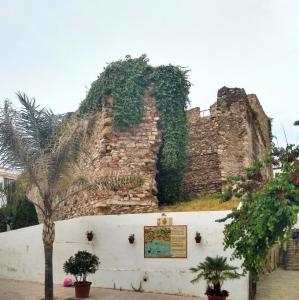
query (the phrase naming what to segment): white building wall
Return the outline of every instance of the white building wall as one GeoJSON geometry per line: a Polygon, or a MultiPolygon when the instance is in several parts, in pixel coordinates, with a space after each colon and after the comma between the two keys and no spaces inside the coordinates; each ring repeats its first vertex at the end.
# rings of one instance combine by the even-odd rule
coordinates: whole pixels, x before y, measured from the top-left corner
{"type": "Polygon", "coordinates": [[[294,226],[294,228],[299,229],[299,213],[297,216],[297,222],[294,226]]]}
{"type": "MultiPolygon", "coordinates": [[[[54,283],[61,283],[66,276],[63,272],[62,266],[66,259],[79,250],[86,250],[95,254],[99,257],[101,262],[99,271],[89,277],[95,287],[132,289],[132,285],[138,289],[141,281],[144,290],[150,292],[204,296],[206,286],[204,281],[194,285],[189,282],[195,276],[188,270],[204,260],[206,256],[214,256],[219,255],[230,256],[230,251],[223,252],[223,223],[216,223],[215,220],[224,217],[229,211],[223,212],[197,212],[167,213],[167,217],[173,217],[173,225],[188,225],[188,259],[157,258],[153,259],[144,258],[143,231],[143,226],[156,225],[157,218],[162,215],[157,213],[151,214],[117,215],[93,216],[82,217],[70,220],[56,222],[56,238],[54,248],[54,283]],[[85,234],[87,230],[92,230],[95,236],[93,242],[88,242],[85,234]],[[194,238],[196,230],[202,234],[202,241],[199,245],[195,243],[194,238]],[[136,242],[132,245],[128,243],[128,235],[134,233],[136,242]],[[143,276],[147,277],[147,282],[143,281],[143,276]]],[[[0,234],[0,277],[5,278],[43,282],[44,276],[44,263],[43,248],[41,236],[42,232],[42,226],[39,225],[0,234]]],[[[231,292],[230,300],[248,300],[249,281],[247,275],[239,280],[226,282],[223,287],[231,292]]],[[[233,265],[240,266],[240,261],[232,261],[233,265]]]]}

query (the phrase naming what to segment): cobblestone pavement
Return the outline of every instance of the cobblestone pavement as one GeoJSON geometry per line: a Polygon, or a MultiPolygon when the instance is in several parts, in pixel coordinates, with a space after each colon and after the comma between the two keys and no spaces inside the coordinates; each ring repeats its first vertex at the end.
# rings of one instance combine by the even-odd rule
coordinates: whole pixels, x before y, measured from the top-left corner
{"type": "Polygon", "coordinates": [[[285,299],[290,300],[299,300],[299,271],[286,271],[282,269],[278,269],[270,274],[262,275],[257,284],[257,289],[256,300],[281,300],[285,299]]]}
{"type": "MultiPolygon", "coordinates": [[[[39,300],[43,299],[43,285],[38,283],[23,281],[8,280],[0,279],[0,300],[39,300]]],[[[110,300],[114,299],[121,300],[187,300],[207,300],[202,298],[188,297],[170,295],[166,295],[149,293],[143,293],[123,291],[112,290],[110,289],[92,288],[91,293],[89,300],[110,300]]],[[[61,286],[55,285],[55,295],[57,300],[75,300],[74,295],[74,288],[65,288],[61,286]]]]}

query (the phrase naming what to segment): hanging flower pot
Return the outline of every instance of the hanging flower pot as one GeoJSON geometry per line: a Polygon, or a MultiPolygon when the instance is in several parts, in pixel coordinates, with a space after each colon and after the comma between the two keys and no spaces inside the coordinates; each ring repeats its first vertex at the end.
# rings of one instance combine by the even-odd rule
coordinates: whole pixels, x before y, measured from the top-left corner
{"type": "Polygon", "coordinates": [[[135,235],[134,234],[130,234],[128,238],[129,243],[132,244],[134,243],[135,239],[135,235]]]}
{"type": "Polygon", "coordinates": [[[88,231],[86,232],[86,236],[88,240],[88,241],[92,241],[94,236],[93,231],[88,231]]]}
{"type": "Polygon", "coordinates": [[[299,186],[299,175],[295,174],[293,174],[292,179],[293,184],[297,186],[299,186]]]}
{"type": "Polygon", "coordinates": [[[196,232],[195,239],[196,243],[200,243],[202,238],[199,232],[196,232]]]}
{"type": "Polygon", "coordinates": [[[282,192],[277,192],[276,194],[276,198],[279,200],[285,200],[286,199],[286,195],[282,192]]]}

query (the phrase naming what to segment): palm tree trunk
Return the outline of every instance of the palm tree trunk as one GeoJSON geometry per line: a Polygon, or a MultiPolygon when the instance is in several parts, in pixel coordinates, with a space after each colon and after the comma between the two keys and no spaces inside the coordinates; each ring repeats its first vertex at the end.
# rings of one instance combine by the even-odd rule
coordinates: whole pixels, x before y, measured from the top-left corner
{"type": "Polygon", "coordinates": [[[219,282],[215,283],[214,284],[214,290],[216,293],[217,296],[219,294],[220,296],[221,290],[221,286],[219,282]]]}
{"type": "Polygon", "coordinates": [[[53,300],[53,245],[55,237],[55,225],[53,221],[52,216],[44,218],[43,233],[44,252],[45,258],[45,300],[53,300]]]}
{"type": "Polygon", "coordinates": [[[44,245],[45,265],[45,291],[44,289],[45,295],[45,300],[53,300],[53,260],[52,262],[53,254],[53,246],[44,245]]]}

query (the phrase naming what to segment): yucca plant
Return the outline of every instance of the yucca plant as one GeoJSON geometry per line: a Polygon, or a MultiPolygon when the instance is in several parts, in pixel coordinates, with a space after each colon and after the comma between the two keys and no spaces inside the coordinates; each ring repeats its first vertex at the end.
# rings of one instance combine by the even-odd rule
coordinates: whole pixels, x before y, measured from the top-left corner
{"type": "Polygon", "coordinates": [[[207,283],[207,287],[206,294],[211,299],[224,299],[230,294],[225,290],[221,289],[222,285],[225,280],[236,279],[240,278],[241,274],[236,271],[239,268],[229,265],[227,262],[227,258],[220,256],[213,257],[206,257],[205,261],[201,263],[196,267],[190,269],[193,273],[197,273],[197,276],[190,282],[194,283],[197,282],[201,279],[205,279],[207,283]],[[216,296],[215,298],[212,296],[216,296]]]}

